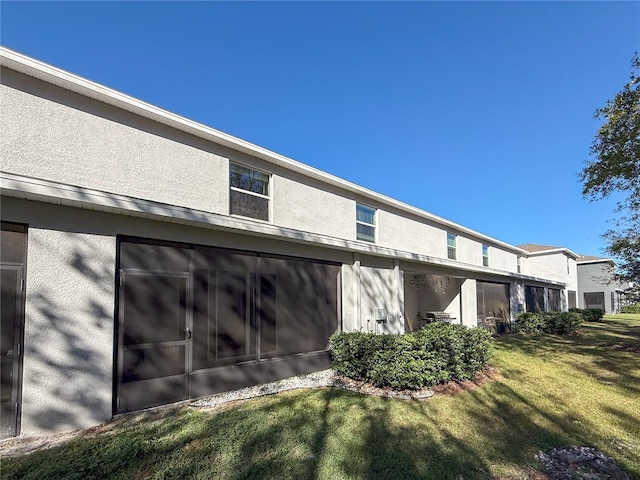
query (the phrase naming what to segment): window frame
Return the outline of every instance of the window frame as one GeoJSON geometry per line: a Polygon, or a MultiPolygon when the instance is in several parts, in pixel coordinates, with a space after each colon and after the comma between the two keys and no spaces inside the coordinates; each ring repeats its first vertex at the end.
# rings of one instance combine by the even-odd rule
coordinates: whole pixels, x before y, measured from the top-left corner
{"type": "Polygon", "coordinates": [[[229,215],[250,219],[263,222],[271,222],[272,216],[272,174],[269,172],[231,160],[229,162],[229,215]],[[231,192],[235,192],[259,198],[267,201],[267,219],[244,215],[239,213],[234,213],[231,192]],[[245,189],[244,188],[232,185],[232,169],[234,165],[266,176],[267,178],[266,188],[268,193],[264,194],[245,189]]]}
{"type": "Polygon", "coordinates": [[[447,232],[447,258],[451,260],[457,260],[457,241],[458,235],[450,232],[447,232]],[[454,245],[450,245],[449,241],[452,240],[454,245]]]}
{"type": "Polygon", "coordinates": [[[364,241],[370,243],[377,243],[377,210],[376,208],[366,204],[358,202],[356,202],[356,239],[360,241],[364,241]],[[373,223],[369,223],[358,219],[358,208],[361,207],[371,210],[372,212],[373,223]],[[358,225],[362,225],[373,229],[372,239],[366,238],[360,238],[360,234],[358,231],[358,225]]]}
{"type": "Polygon", "coordinates": [[[485,267],[489,267],[489,245],[485,244],[482,244],[482,256],[483,266],[485,267]]]}

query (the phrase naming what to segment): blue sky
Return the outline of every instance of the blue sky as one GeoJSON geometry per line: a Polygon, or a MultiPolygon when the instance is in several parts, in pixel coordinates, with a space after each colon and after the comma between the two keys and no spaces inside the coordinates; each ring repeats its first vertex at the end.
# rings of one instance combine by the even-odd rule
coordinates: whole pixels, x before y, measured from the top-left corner
{"type": "Polygon", "coordinates": [[[130,95],[510,243],[535,243],[566,246],[578,253],[599,255],[603,246],[600,237],[614,215],[614,199],[593,203],[582,199],[578,177],[599,124],[592,115],[628,81],[633,52],[640,49],[640,2],[136,2],[2,2],[0,8],[2,45],[130,95]]]}

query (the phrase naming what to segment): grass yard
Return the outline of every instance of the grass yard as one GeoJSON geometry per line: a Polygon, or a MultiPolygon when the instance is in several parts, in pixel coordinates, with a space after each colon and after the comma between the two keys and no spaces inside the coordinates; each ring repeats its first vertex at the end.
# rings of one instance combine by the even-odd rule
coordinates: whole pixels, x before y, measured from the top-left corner
{"type": "Polygon", "coordinates": [[[534,455],[540,450],[569,444],[594,447],[617,460],[635,478],[640,479],[640,315],[607,316],[602,323],[585,324],[578,336],[505,336],[496,340],[494,363],[503,376],[476,389],[422,401],[406,401],[373,397],[335,389],[301,390],[260,398],[207,412],[186,408],[164,409],[143,421],[125,420],[97,435],[80,437],[65,446],[20,457],[2,458],[1,478],[68,478],[216,478],[233,479],[256,478],[285,479],[510,479],[541,478],[534,455]]]}

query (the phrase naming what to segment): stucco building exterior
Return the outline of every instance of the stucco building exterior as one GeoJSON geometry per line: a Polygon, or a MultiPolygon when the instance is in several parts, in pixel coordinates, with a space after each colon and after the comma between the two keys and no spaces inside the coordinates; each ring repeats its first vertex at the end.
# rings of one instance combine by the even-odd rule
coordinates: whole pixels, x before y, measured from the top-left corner
{"type": "Polygon", "coordinates": [[[628,286],[615,281],[613,277],[615,263],[613,259],[587,255],[582,255],[577,261],[578,274],[577,276],[579,295],[579,308],[598,308],[609,314],[618,313],[624,304],[624,294],[625,290],[628,286]]]}
{"type": "Polygon", "coordinates": [[[401,333],[416,328],[428,312],[446,312],[455,323],[497,329],[513,321],[517,312],[529,309],[565,309],[574,303],[577,286],[575,254],[565,248],[545,253],[517,247],[135,99],[5,48],[1,49],[0,138],[2,205],[2,436],[31,435],[90,427],[121,413],[328,368],[327,340],[334,331],[361,330],[382,333],[401,333]]]}

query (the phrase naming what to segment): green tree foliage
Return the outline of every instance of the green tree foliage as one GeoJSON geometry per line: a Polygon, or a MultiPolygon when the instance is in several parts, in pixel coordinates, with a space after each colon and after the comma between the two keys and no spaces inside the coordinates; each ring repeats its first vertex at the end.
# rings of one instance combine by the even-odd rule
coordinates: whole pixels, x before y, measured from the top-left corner
{"type": "Polygon", "coordinates": [[[588,161],[579,177],[583,183],[583,194],[587,199],[594,200],[607,197],[614,192],[622,192],[627,194],[626,198],[618,204],[617,211],[619,215],[615,222],[615,228],[606,232],[603,236],[607,243],[606,252],[618,261],[617,280],[640,282],[640,58],[637,51],[632,60],[630,80],[606,105],[595,112],[595,118],[604,121],[597,133],[591,147],[592,160],[588,161]]]}

